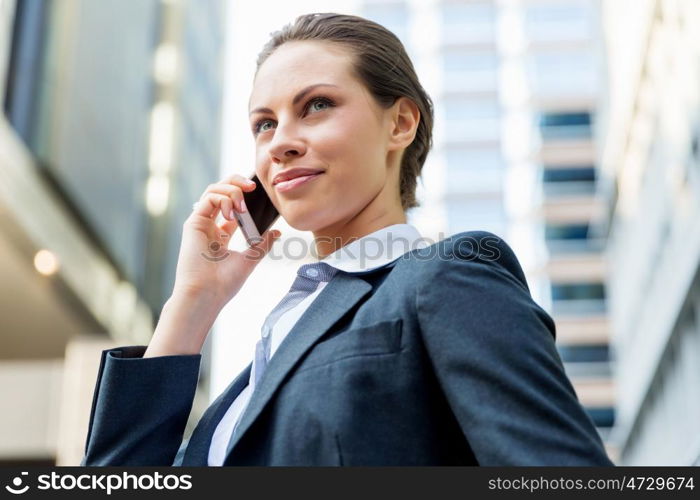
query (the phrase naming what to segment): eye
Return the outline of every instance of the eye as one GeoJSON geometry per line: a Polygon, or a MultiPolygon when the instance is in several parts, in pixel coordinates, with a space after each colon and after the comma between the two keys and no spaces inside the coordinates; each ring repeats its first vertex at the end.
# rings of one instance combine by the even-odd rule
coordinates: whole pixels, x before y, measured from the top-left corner
{"type": "Polygon", "coordinates": [[[259,121],[254,124],[253,131],[254,135],[256,135],[261,132],[263,132],[268,129],[262,129],[263,124],[267,123],[265,122],[269,122],[273,121],[268,119],[264,119],[259,121]]]}
{"type": "MultiPolygon", "coordinates": [[[[306,109],[310,109],[309,108],[318,110],[318,108],[315,108],[314,104],[322,104],[331,107],[335,104],[329,99],[321,96],[322,97],[317,97],[310,100],[306,107],[306,109]]],[[[323,110],[324,108],[320,109],[323,110]]]]}

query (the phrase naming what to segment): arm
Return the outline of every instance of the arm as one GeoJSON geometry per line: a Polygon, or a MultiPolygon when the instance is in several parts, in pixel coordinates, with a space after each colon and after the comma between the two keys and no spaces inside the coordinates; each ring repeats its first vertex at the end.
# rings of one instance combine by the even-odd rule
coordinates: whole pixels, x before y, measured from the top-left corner
{"type": "Polygon", "coordinates": [[[80,465],[95,466],[147,466],[172,465],[181,442],[192,405],[197,384],[201,354],[142,358],[147,346],[129,346],[103,351],[93,401],[86,444],[86,453],[80,465]]]}
{"type": "Polygon", "coordinates": [[[532,300],[520,265],[509,246],[493,234],[482,231],[458,234],[446,242],[445,254],[427,264],[417,287],[416,308],[427,352],[448,401],[480,465],[612,465],[592,421],[581,405],[566,374],[555,346],[555,327],[552,318],[532,300]]]}
{"type": "Polygon", "coordinates": [[[181,465],[185,444],[178,450],[192,405],[201,361],[201,349],[211,327],[223,306],[236,294],[280,234],[277,230],[265,231],[262,241],[242,252],[227,251],[227,243],[237,227],[233,210],[242,211],[243,189],[250,191],[256,189],[256,184],[240,175],[233,175],[218,183],[209,186],[184,224],[173,293],[166,303],[148,347],[135,346],[103,351],[93,402],[86,445],[86,454],[80,465],[181,465]],[[213,234],[228,258],[212,260],[201,257],[210,253],[213,234]],[[219,226],[216,219],[220,211],[230,222],[219,226]]]}
{"type": "Polygon", "coordinates": [[[173,294],[164,307],[149,346],[132,346],[103,351],[94,394],[86,446],[86,454],[80,465],[180,465],[185,448],[178,450],[192,405],[198,379],[202,345],[221,308],[221,304],[208,295],[173,294]]]}

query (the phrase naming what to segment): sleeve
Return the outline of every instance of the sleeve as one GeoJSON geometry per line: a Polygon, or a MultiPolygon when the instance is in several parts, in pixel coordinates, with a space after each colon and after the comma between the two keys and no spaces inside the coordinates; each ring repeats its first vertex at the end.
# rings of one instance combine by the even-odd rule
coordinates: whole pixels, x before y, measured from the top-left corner
{"type": "Polygon", "coordinates": [[[480,465],[496,466],[537,466],[544,465],[613,466],[591,419],[578,400],[555,346],[555,326],[551,317],[533,301],[520,265],[510,247],[494,234],[485,232],[470,232],[457,234],[438,259],[431,259],[417,285],[416,308],[424,344],[436,375],[451,408],[480,465]]]}
{"type": "Polygon", "coordinates": [[[85,455],[80,466],[169,466],[174,464],[192,406],[198,380],[201,354],[165,356],[142,358],[147,346],[127,346],[103,351],[97,378],[86,441],[85,455]]]}

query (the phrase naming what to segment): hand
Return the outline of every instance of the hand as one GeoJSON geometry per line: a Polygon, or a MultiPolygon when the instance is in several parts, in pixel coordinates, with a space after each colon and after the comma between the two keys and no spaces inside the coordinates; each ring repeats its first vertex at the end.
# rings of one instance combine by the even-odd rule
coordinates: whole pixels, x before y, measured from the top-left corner
{"type": "Polygon", "coordinates": [[[244,212],[243,191],[251,191],[255,189],[264,189],[240,175],[232,175],[222,181],[208,186],[191,215],[184,221],[181,246],[178,261],[173,295],[204,297],[214,302],[222,307],[235,296],[258,263],[269,251],[274,241],[279,238],[280,232],[276,230],[268,231],[261,235],[264,240],[242,252],[229,250],[228,245],[238,225],[232,211],[244,212]],[[227,221],[220,226],[215,221],[220,212],[227,221]]]}

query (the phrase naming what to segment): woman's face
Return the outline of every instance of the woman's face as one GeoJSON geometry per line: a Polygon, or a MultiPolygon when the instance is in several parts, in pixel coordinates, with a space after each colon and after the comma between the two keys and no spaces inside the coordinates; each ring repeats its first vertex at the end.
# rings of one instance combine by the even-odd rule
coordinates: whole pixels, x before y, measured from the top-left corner
{"type": "Polygon", "coordinates": [[[400,205],[398,182],[398,168],[388,168],[388,154],[394,147],[389,139],[391,128],[390,110],[384,110],[376,103],[365,87],[351,72],[351,54],[342,46],[316,41],[296,41],[283,44],[260,67],[256,76],[249,104],[251,129],[254,136],[256,151],[256,173],[278,211],[291,226],[300,230],[321,231],[325,228],[341,228],[363,212],[368,212],[362,218],[366,220],[383,217],[383,213],[400,205]],[[316,169],[322,173],[292,187],[272,184],[276,175],[298,167],[316,169]]]}

